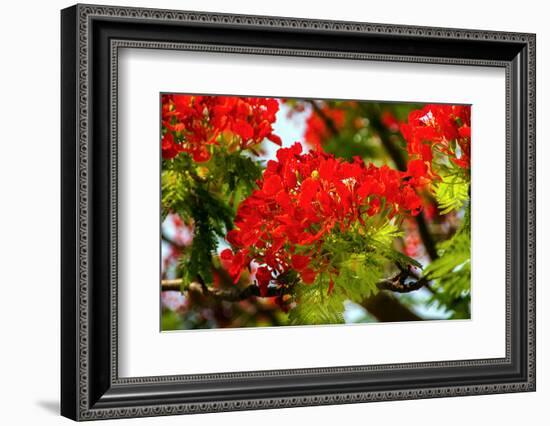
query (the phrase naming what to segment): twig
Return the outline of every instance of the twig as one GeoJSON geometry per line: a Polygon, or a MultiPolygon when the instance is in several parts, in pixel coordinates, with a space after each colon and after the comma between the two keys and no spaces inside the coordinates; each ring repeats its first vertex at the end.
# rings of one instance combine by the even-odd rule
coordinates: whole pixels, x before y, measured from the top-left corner
{"type": "MultiPolygon", "coordinates": [[[[291,287],[268,287],[265,294],[261,296],[260,289],[257,285],[250,285],[244,288],[235,287],[228,289],[213,289],[201,284],[199,281],[194,285],[190,285],[187,289],[188,291],[199,292],[206,296],[221,300],[230,301],[239,301],[248,299],[250,297],[275,297],[290,293],[291,287]]],[[[162,280],[161,285],[162,291],[181,291],[182,279],[173,279],[171,280],[162,280]]]]}
{"type": "Polygon", "coordinates": [[[411,275],[409,271],[402,271],[396,276],[390,279],[380,281],[377,284],[378,289],[383,290],[387,290],[392,291],[398,293],[408,293],[419,289],[426,286],[429,290],[428,282],[429,283],[428,279],[425,277],[419,278],[415,276],[411,275]],[[412,277],[416,278],[416,280],[408,281],[407,280],[412,277]]]}
{"type": "Polygon", "coordinates": [[[437,252],[436,245],[432,235],[430,232],[426,221],[423,212],[419,212],[415,218],[421,239],[423,243],[427,253],[432,261],[440,257],[437,252]]]}
{"type": "Polygon", "coordinates": [[[161,290],[164,291],[180,291],[181,289],[182,279],[166,279],[161,281],[161,290]]]}

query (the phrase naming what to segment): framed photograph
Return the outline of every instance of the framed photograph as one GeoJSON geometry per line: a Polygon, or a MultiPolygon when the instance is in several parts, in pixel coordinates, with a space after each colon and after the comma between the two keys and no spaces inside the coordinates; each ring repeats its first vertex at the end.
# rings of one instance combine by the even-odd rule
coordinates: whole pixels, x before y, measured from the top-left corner
{"type": "Polygon", "coordinates": [[[62,85],[62,305],[61,413],[74,420],[132,417],[528,391],[535,391],[535,35],[531,34],[84,5],[76,5],[61,11],[62,85]]]}

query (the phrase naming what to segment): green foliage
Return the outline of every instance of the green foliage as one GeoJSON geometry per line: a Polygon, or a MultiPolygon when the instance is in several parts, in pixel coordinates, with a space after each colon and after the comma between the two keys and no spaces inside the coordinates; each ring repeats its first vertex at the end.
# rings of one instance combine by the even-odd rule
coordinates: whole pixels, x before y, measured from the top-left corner
{"type": "Polygon", "coordinates": [[[240,202],[250,195],[252,191],[256,188],[256,181],[261,178],[263,168],[260,162],[256,161],[249,157],[242,154],[237,151],[232,153],[226,152],[221,153],[213,157],[209,164],[209,170],[213,187],[217,189],[219,194],[225,194],[229,197],[227,201],[236,209],[240,202]]]}
{"type": "Polygon", "coordinates": [[[457,174],[445,177],[442,181],[436,183],[433,188],[435,196],[442,214],[460,210],[469,199],[469,190],[470,186],[468,181],[465,180],[463,176],[457,174]]]}
{"type": "Polygon", "coordinates": [[[194,238],[189,253],[181,257],[179,268],[186,284],[198,278],[208,283],[212,282],[212,254],[216,252],[218,243],[218,238],[223,238],[232,227],[233,215],[233,210],[215,195],[207,191],[203,186],[198,184],[186,199],[186,208],[194,222],[194,238]]]}
{"type": "Polygon", "coordinates": [[[189,196],[190,190],[192,183],[190,178],[186,173],[173,170],[166,170],[162,172],[161,179],[161,210],[162,222],[170,212],[177,212],[183,218],[190,218],[190,212],[187,207],[186,201],[189,196]]]}
{"type": "Polygon", "coordinates": [[[388,265],[396,264],[406,269],[409,265],[420,266],[418,262],[392,248],[393,239],[402,234],[391,221],[385,221],[378,225],[370,218],[365,225],[346,233],[336,233],[323,245],[323,252],[331,257],[331,265],[337,273],[320,273],[313,285],[299,284],[296,290],[296,307],[290,311],[289,318],[291,324],[331,324],[343,322],[344,302],[347,300],[358,303],[378,292],[377,283],[383,278],[388,265]]]}
{"type": "MultiPolygon", "coordinates": [[[[437,172],[442,177],[440,181],[435,181],[432,185],[432,189],[442,215],[453,211],[457,212],[464,208],[470,197],[470,177],[469,172],[463,169],[457,165],[451,162],[444,156],[437,165],[437,172]]],[[[442,155],[436,152],[435,155],[442,155]]]]}
{"type": "Polygon", "coordinates": [[[255,181],[261,177],[261,164],[237,152],[230,152],[220,149],[210,161],[203,163],[195,163],[187,154],[181,154],[170,160],[164,160],[161,180],[162,216],[163,221],[170,212],[177,213],[185,222],[193,224],[194,230],[193,244],[179,258],[178,271],[183,280],[182,288],[187,287],[190,282],[198,280],[207,283],[212,283],[212,256],[216,253],[219,239],[224,237],[232,228],[236,206],[251,193],[255,186],[255,181]]]}
{"type": "Polygon", "coordinates": [[[469,208],[467,208],[462,226],[451,239],[438,245],[438,252],[440,257],[432,262],[424,271],[425,275],[432,281],[435,292],[432,302],[445,309],[453,313],[453,318],[469,318],[470,314],[469,308],[471,280],[471,243],[470,220],[469,208]]]}
{"type": "Polygon", "coordinates": [[[363,128],[357,131],[348,131],[329,138],[323,144],[323,150],[328,153],[335,154],[337,157],[349,160],[356,156],[374,159],[383,157],[384,153],[378,142],[366,128],[363,128]]]}
{"type": "MultiPolygon", "coordinates": [[[[212,187],[216,185],[216,181],[224,181],[224,176],[218,176],[218,172],[223,173],[223,168],[216,169],[214,164],[209,163],[199,166],[193,163],[187,155],[179,155],[174,160],[164,161],[161,181],[163,218],[170,212],[175,212],[185,221],[194,225],[194,236],[193,243],[187,251],[183,253],[179,261],[178,269],[183,281],[183,287],[198,279],[208,283],[212,282],[212,255],[216,252],[219,238],[223,238],[233,226],[234,210],[222,196],[218,194],[222,191],[213,191],[212,187]]],[[[244,173],[250,173],[251,165],[236,168],[244,173]]],[[[239,185],[234,167],[232,181],[234,185],[239,185]]],[[[246,158],[242,163],[247,163],[246,158]]]]}
{"type": "Polygon", "coordinates": [[[221,149],[207,162],[198,164],[193,162],[187,154],[181,154],[171,160],[164,160],[161,185],[162,197],[163,219],[170,211],[179,213],[182,217],[191,217],[187,198],[188,194],[193,194],[195,188],[201,187],[235,210],[239,203],[255,189],[257,180],[261,178],[262,170],[262,165],[259,161],[255,161],[239,152],[230,152],[221,149]]]}
{"type": "Polygon", "coordinates": [[[334,293],[341,293],[349,300],[359,303],[365,298],[375,294],[378,290],[376,283],[383,277],[385,258],[375,252],[361,254],[353,254],[347,259],[343,261],[339,264],[340,272],[335,281],[335,288],[334,293]]]}
{"type": "Polygon", "coordinates": [[[180,316],[176,313],[172,311],[168,310],[163,310],[161,317],[161,330],[166,331],[182,329],[182,320],[180,316]]]}
{"type": "Polygon", "coordinates": [[[346,122],[336,135],[332,134],[323,144],[323,150],[338,157],[350,160],[356,156],[367,158],[372,162],[378,164],[387,164],[387,150],[381,144],[380,138],[390,139],[406,154],[406,145],[399,132],[392,132],[379,120],[383,111],[390,112],[401,121],[406,121],[408,115],[412,110],[422,108],[421,104],[359,103],[352,106],[348,102],[336,101],[330,101],[326,104],[333,108],[340,108],[346,110],[346,122]]]}
{"type": "Polygon", "coordinates": [[[220,163],[218,166],[223,168],[225,171],[226,182],[230,191],[235,190],[240,184],[250,191],[254,190],[256,180],[261,179],[262,169],[260,164],[252,160],[251,158],[243,156],[238,153],[234,153],[229,155],[216,157],[220,163]]]}
{"type": "Polygon", "coordinates": [[[345,299],[341,292],[334,292],[328,296],[327,291],[330,279],[327,274],[320,274],[314,283],[310,285],[301,284],[297,285],[295,295],[296,305],[289,313],[289,324],[294,325],[336,324],[345,322],[342,313],[344,309],[344,303],[345,299]]]}

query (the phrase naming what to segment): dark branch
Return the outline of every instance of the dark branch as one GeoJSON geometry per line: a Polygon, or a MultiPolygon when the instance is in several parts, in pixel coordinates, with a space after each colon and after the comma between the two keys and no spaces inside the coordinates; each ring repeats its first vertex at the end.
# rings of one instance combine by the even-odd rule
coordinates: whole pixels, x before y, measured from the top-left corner
{"type": "MultiPolygon", "coordinates": [[[[228,301],[237,301],[244,300],[250,297],[273,297],[291,293],[291,286],[268,287],[266,294],[262,295],[258,286],[253,284],[243,288],[235,287],[227,289],[213,289],[208,287],[199,278],[198,282],[201,293],[207,296],[228,301]]],[[[387,290],[399,293],[406,293],[420,289],[428,284],[427,278],[418,278],[410,270],[404,270],[394,277],[380,281],[376,286],[381,290],[387,290]]],[[[182,279],[174,279],[172,280],[162,280],[161,287],[163,291],[181,291],[182,279]]],[[[192,287],[192,291],[196,291],[196,287],[192,287]]]]}
{"type": "Polygon", "coordinates": [[[416,321],[423,320],[418,315],[402,304],[390,293],[382,291],[364,300],[361,304],[368,312],[382,322],[416,321]]]}
{"type": "Polygon", "coordinates": [[[420,212],[415,218],[421,239],[428,254],[431,260],[436,260],[439,256],[437,252],[436,245],[432,235],[429,229],[423,212],[420,212]]]}
{"type": "Polygon", "coordinates": [[[227,289],[221,290],[217,289],[215,290],[209,289],[207,295],[217,299],[228,301],[239,301],[247,299],[250,297],[275,297],[290,293],[290,287],[284,287],[279,288],[273,287],[268,287],[265,294],[261,295],[259,286],[254,285],[250,285],[242,289],[227,289]]]}
{"type": "Polygon", "coordinates": [[[162,240],[175,247],[179,249],[183,249],[187,247],[186,246],[172,239],[163,233],[161,235],[162,240]]]}
{"type": "Polygon", "coordinates": [[[377,285],[378,289],[383,290],[387,290],[392,291],[398,293],[408,293],[419,289],[425,286],[429,289],[428,283],[429,283],[428,279],[424,277],[419,278],[411,274],[410,271],[402,271],[396,276],[390,279],[380,281],[377,285]],[[412,277],[415,279],[408,280],[412,277]]]}
{"type": "MultiPolygon", "coordinates": [[[[254,285],[250,285],[244,288],[237,287],[226,289],[213,289],[203,285],[199,282],[193,283],[185,290],[195,293],[199,293],[206,297],[207,297],[223,301],[235,302],[245,300],[251,297],[275,297],[290,293],[290,287],[268,287],[265,294],[261,295],[259,286],[254,285]]],[[[182,283],[180,279],[174,280],[162,280],[162,291],[181,291],[181,285],[182,283]]]]}
{"type": "Polygon", "coordinates": [[[182,280],[180,279],[167,279],[161,281],[161,291],[181,291],[182,280]]]}
{"type": "MultiPolygon", "coordinates": [[[[290,286],[268,287],[265,294],[260,294],[260,288],[256,285],[252,285],[242,288],[236,286],[224,289],[210,288],[205,284],[202,278],[198,277],[196,282],[189,285],[184,291],[190,291],[195,293],[199,293],[206,297],[210,297],[214,299],[233,302],[245,300],[251,297],[274,297],[286,294],[290,294],[291,290],[290,286]]],[[[161,291],[182,291],[182,279],[161,280],[161,291]]]]}
{"type": "MultiPolygon", "coordinates": [[[[367,298],[360,303],[368,312],[382,322],[409,321],[417,321],[422,319],[397,299],[388,291],[380,291],[375,295],[367,298]]],[[[208,297],[217,301],[237,302],[252,297],[261,297],[259,287],[255,285],[250,285],[244,288],[235,287],[227,289],[210,289],[197,282],[193,282],[186,289],[190,294],[202,297],[208,297]]],[[[379,289],[405,293],[421,288],[423,284],[429,289],[425,280],[416,276],[412,270],[402,270],[395,277],[380,281],[379,289]],[[415,277],[417,281],[412,281],[415,277]]],[[[162,291],[182,291],[182,279],[162,280],[162,291]]],[[[291,293],[293,286],[284,286],[280,287],[269,287],[264,297],[275,297],[291,293]]],[[[221,275],[226,275],[226,271],[220,270],[221,275]]],[[[229,282],[229,277],[224,276],[225,282],[229,282]]]]}

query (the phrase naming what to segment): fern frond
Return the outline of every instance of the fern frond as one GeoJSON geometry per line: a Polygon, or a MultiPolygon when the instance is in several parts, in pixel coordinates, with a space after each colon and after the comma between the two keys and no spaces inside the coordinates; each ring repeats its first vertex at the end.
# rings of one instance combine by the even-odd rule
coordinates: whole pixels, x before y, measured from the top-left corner
{"type": "Polygon", "coordinates": [[[470,183],[458,174],[454,175],[445,177],[442,181],[436,183],[433,187],[434,194],[442,214],[460,210],[469,199],[469,193],[470,183]]]}
{"type": "Polygon", "coordinates": [[[298,284],[295,295],[296,302],[296,306],[290,310],[288,318],[291,325],[339,324],[344,322],[343,314],[345,297],[339,292],[327,295],[327,290],[329,282],[329,277],[325,274],[320,274],[312,285],[298,284]]]}
{"type": "Polygon", "coordinates": [[[471,283],[471,241],[470,218],[469,208],[467,208],[463,224],[452,238],[438,246],[439,258],[435,260],[425,269],[424,274],[432,281],[435,292],[433,300],[437,305],[455,313],[455,317],[469,317],[469,306],[471,283]]]}

